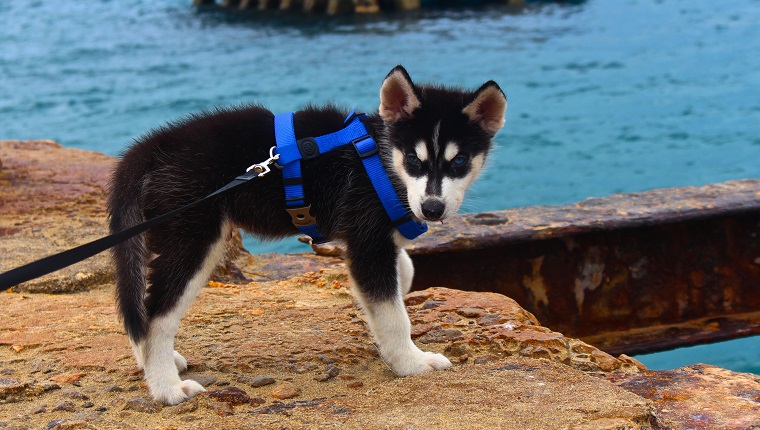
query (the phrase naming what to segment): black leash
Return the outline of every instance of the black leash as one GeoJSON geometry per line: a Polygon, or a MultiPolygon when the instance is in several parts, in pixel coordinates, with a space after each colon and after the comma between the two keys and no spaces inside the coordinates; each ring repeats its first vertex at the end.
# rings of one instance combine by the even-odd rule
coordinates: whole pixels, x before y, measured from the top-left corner
{"type": "Polygon", "coordinates": [[[196,201],[119,232],[53,255],[44,258],[0,274],[0,292],[24,282],[28,281],[66,267],[93,256],[151,228],[166,222],[175,216],[209,199],[260,176],[263,176],[270,171],[268,166],[278,159],[280,155],[273,155],[270,150],[270,158],[259,164],[255,164],[248,168],[246,172],[216,191],[196,201]]]}

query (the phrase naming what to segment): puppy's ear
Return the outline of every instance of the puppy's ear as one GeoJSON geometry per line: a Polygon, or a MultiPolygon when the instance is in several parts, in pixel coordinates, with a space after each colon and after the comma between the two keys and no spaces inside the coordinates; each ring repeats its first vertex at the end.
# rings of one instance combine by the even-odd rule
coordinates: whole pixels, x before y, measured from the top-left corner
{"type": "Polygon", "coordinates": [[[505,122],[504,116],[507,106],[507,100],[505,95],[498,85],[493,81],[488,81],[476,91],[474,100],[467,105],[462,111],[469,119],[471,123],[477,123],[483,130],[494,136],[503,126],[505,122]]]}
{"type": "Polygon", "coordinates": [[[379,113],[383,120],[388,123],[397,121],[404,118],[412,118],[414,110],[420,106],[420,102],[414,91],[414,86],[407,72],[403,67],[399,65],[394,68],[387,76],[383,82],[380,92],[380,100],[379,113]]]}

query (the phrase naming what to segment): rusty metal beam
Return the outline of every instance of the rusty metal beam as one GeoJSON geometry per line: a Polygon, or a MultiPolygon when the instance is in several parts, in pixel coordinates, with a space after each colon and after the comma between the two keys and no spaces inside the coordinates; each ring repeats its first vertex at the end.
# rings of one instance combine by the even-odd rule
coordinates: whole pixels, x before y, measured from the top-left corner
{"type": "Polygon", "coordinates": [[[642,353],[760,333],[760,290],[760,180],[743,180],[705,186],[676,188],[590,199],[573,205],[525,208],[487,213],[462,215],[441,226],[433,226],[410,250],[416,269],[414,289],[441,286],[466,290],[498,292],[514,298],[545,325],[566,335],[582,338],[612,353],[642,353]]]}

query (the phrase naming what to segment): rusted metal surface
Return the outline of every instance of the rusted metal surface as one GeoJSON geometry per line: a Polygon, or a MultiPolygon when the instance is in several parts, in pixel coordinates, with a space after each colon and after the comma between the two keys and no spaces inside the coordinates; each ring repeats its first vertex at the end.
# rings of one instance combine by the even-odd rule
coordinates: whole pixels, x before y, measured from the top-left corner
{"type": "Polygon", "coordinates": [[[760,290],[760,180],[743,180],[705,186],[666,189],[587,200],[578,204],[552,207],[534,207],[488,213],[464,215],[433,228],[410,249],[416,268],[415,289],[439,286],[475,291],[492,291],[508,295],[536,315],[541,323],[568,336],[579,337],[612,353],[640,353],[760,333],[760,290]]]}

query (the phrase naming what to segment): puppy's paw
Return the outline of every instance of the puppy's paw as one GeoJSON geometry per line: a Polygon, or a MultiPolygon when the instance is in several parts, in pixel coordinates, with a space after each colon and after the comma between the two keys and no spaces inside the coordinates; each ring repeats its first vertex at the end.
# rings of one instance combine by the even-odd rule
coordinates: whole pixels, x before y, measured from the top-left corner
{"type": "Polygon", "coordinates": [[[184,372],[187,368],[187,360],[180,354],[175,350],[173,353],[174,362],[178,372],[180,373],[184,372]]]}
{"type": "Polygon", "coordinates": [[[175,405],[180,403],[193,397],[197,394],[205,391],[202,385],[195,381],[190,379],[188,379],[163,389],[159,389],[152,394],[155,400],[168,405],[175,405]]]}
{"type": "Polygon", "coordinates": [[[179,384],[183,393],[187,399],[194,397],[198,393],[206,391],[203,386],[199,383],[191,379],[186,379],[188,380],[184,380],[179,384]]]}
{"type": "Polygon", "coordinates": [[[418,350],[417,352],[396,363],[391,363],[392,370],[399,376],[406,376],[419,374],[434,370],[439,370],[451,367],[452,365],[448,358],[440,354],[418,350]]]}

